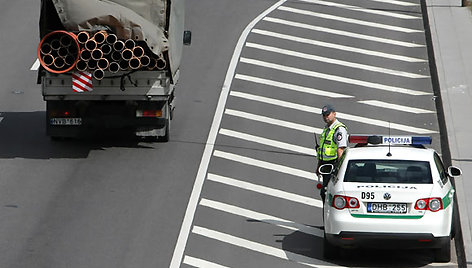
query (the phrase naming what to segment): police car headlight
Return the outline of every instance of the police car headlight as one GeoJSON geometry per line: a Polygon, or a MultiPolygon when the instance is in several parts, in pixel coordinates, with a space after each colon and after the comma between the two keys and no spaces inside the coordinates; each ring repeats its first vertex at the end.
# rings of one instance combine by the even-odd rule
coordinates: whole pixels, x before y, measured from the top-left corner
{"type": "Polygon", "coordinates": [[[442,207],[442,203],[440,199],[434,198],[429,201],[429,209],[434,212],[439,211],[442,207]]]}
{"type": "Polygon", "coordinates": [[[335,196],[333,200],[333,206],[338,209],[344,209],[346,206],[346,201],[344,197],[342,196],[335,196]]]}

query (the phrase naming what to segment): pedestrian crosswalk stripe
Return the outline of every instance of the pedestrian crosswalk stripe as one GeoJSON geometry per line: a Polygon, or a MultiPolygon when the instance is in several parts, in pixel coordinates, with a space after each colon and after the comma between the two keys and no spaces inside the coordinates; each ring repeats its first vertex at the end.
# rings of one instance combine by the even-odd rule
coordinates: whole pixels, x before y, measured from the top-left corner
{"type": "Polygon", "coordinates": [[[354,79],[341,76],[334,75],[328,74],[312,71],[302,69],[263,61],[241,57],[239,62],[241,62],[258,66],[273,69],[307,76],[317,78],[343,83],[376,89],[380,90],[411,95],[431,95],[431,93],[398,87],[392,86],[371,82],[354,79]]]}
{"type": "Polygon", "coordinates": [[[394,0],[370,0],[370,1],[383,3],[396,5],[405,6],[419,6],[419,4],[407,2],[394,0]]]}
{"type": "Polygon", "coordinates": [[[331,2],[324,0],[300,0],[298,1],[312,3],[314,4],[327,6],[347,9],[358,12],[362,12],[367,13],[379,15],[391,17],[402,19],[415,19],[420,20],[423,18],[420,16],[414,16],[402,14],[398,12],[392,12],[381,10],[369,8],[364,8],[359,6],[355,6],[342,4],[331,2]]]}
{"type": "Polygon", "coordinates": [[[295,145],[266,138],[245,133],[222,128],[219,132],[222,135],[244,140],[261,144],[281,149],[292,151],[298,153],[309,155],[316,156],[316,150],[312,148],[309,148],[295,145]]]}
{"type": "Polygon", "coordinates": [[[284,11],[304,15],[321,18],[331,20],[339,21],[351,24],[352,25],[358,25],[365,26],[382,29],[406,33],[416,33],[425,32],[420,30],[402,27],[395,26],[367,21],[338,16],[322,13],[315,12],[307,10],[300,9],[289,7],[281,6],[277,9],[284,11]]]}
{"type": "Polygon", "coordinates": [[[339,65],[345,67],[364,70],[373,72],[382,73],[395,76],[399,76],[409,78],[430,78],[428,76],[412,73],[390,69],[380,67],[341,60],[309,54],[285,49],[248,42],[246,43],[246,47],[258,49],[272,52],[295,57],[332,64],[339,65]]]}
{"type": "Polygon", "coordinates": [[[286,166],[260,160],[231,153],[223,152],[224,151],[215,150],[213,154],[214,156],[232,161],[265,169],[294,176],[303,178],[314,181],[317,181],[317,177],[315,173],[302,170],[286,166]]]}
{"type": "Polygon", "coordinates": [[[307,234],[319,237],[323,237],[323,231],[317,228],[303,224],[298,223],[288,220],[280,218],[270,215],[254,211],[236,206],[216,201],[203,198],[200,202],[200,205],[206,207],[242,217],[247,218],[274,225],[291,230],[295,231],[299,231],[307,234]]]}
{"type": "Polygon", "coordinates": [[[201,268],[228,268],[230,267],[226,266],[221,265],[211,262],[201,259],[193,257],[186,255],[184,258],[183,263],[194,267],[201,268]]]}
{"type": "Polygon", "coordinates": [[[336,93],[317,89],[296,85],[263,78],[240,74],[236,74],[234,79],[237,79],[251,82],[271,86],[281,88],[287,90],[291,90],[299,92],[328,97],[333,98],[353,98],[354,96],[336,93]]]}
{"type": "MultiPolygon", "coordinates": [[[[395,123],[364,117],[348,114],[340,112],[337,112],[337,118],[349,120],[361,123],[373,125],[408,132],[420,134],[431,134],[438,132],[421,128],[413,127],[401,124],[395,123]]],[[[319,115],[321,114],[321,109],[305,105],[297,104],[276,99],[242,92],[235,91],[231,91],[230,94],[232,96],[265,103],[279,106],[319,115]]]]}
{"type": "Polygon", "coordinates": [[[246,119],[255,121],[274,125],[292,129],[310,133],[315,133],[320,134],[322,133],[322,129],[309,126],[291,122],[272,118],[270,117],[259,115],[231,109],[226,109],[225,114],[246,119]]]}
{"type": "Polygon", "coordinates": [[[406,56],[398,55],[376,51],[347,46],[338,44],[309,39],[291,35],[288,35],[271,31],[264,30],[258,29],[253,29],[252,33],[291,41],[301,43],[324,47],[332,49],[340,50],[355,53],[371,56],[389,59],[407,62],[427,62],[427,60],[410,57],[406,56]]]}
{"type": "Polygon", "coordinates": [[[353,38],[382,43],[404,47],[411,48],[421,47],[425,47],[425,45],[418,44],[385,38],[361,34],[340,30],[317,26],[287,20],[276,18],[270,17],[266,17],[262,20],[274,23],[286,25],[294,27],[306,29],[321,32],[353,38]]]}
{"type": "Polygon", "coordinates": [[[383,108],[387,109],[391,109],[400,111],[405,112],[418,114],[431,113],[435,113],[435,111],[428,110],[412,107],[402,105],[394,104],[376,100],[365,100],[363,101],[358,101],[358,103],[366,104],[369,105],[383,108]]]}
{"type": "Polygon", "coordinates": [[[319,260],[295,253],[270,246],[265,245],[261,243],[255,242],[235,236],[203,227],[198,226],[194,226],[192,230],[193,233],[199,235],[222,242],[235,246],[243,248],[260,253],[268,255],[279,258],[285,260],[312,267],[323,268],[341,267],[342,266],[335,265],[319,260]]]}

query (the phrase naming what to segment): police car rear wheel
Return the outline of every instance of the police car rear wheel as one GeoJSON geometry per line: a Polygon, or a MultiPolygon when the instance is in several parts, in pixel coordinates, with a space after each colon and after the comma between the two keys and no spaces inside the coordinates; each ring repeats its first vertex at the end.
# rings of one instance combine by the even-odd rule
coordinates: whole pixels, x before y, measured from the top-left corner
{"type": "Polygon", "coordinates": [[[436,249],[434,249],[434,257],[436,262],[449,262],[451,259],[451,241],[449,238],[445,244],[440,248],[436,249]]]}
{"type": "Polygon", "coordinates": [[[325,259],[334,259],[335,256],[338,251],[338,248],[327,241],[326,237],[324,237],[323,244],[324,248],[323,255],[325,259]]]}

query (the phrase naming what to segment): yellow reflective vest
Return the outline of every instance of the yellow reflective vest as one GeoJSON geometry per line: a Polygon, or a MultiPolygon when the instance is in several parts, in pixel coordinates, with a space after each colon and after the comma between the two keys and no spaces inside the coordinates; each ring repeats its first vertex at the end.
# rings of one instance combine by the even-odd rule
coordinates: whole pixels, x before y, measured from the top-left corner
{"type": "Polygon", "coordinates": [[[333,139],[334,134],[338,128],[342,126],[343,127],[347,130],[347,127],[342,123],[338,121],[330,128],[325,128],[322,133],[321,136],[320,141],[320,145],[317,150],[317,156],[319,160],[327,161],[336,160],[337,158],[337,151],[338,147],[336,142],[333,139]]]}

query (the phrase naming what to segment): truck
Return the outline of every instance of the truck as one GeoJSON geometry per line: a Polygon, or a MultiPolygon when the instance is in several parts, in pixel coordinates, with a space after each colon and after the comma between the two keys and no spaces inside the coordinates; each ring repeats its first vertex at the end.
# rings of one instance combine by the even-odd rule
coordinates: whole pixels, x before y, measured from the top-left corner
{"type": "Polygon", "coordinates": [[[37,54],[41,66],[38,71],[38,82],[41,86],[43,98],[46,103],[46,134],[53,139],[88,136],[103,133],[132,133],[137,136],[165,142],[169,141],[171,122],[175,107],[175,89],[179,79],[183,45],[190,45],[192,32],[184,30],[185,0],[42,0],[39,24],[40,38],[37,54]]]}

